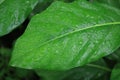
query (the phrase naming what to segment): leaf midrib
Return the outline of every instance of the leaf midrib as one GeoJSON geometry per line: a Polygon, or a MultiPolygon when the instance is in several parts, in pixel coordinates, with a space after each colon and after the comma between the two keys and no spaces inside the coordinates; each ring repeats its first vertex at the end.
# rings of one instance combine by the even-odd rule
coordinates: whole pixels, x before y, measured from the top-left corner
{"type": "Polygon", "coordinates": [[[47,44],[56,40],[64,37],[78,32],[89,29],[98,27],[103,26],[113,25],[117,25],[120,24],[120,22],[113,22],[109,23],[99,24],[97,24],[93,26],[80,29],[75,30],[64,34],[49,40],[41,44],[39,47],[43,46],[47,44]]]}

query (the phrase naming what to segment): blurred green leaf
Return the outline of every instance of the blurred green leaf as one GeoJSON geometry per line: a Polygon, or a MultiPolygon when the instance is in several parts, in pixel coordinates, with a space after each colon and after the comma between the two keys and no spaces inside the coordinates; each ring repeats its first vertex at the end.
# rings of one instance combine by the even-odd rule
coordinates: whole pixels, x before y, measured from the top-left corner
{"type": "Polygon", "coordinates": [[[38,0],[5,0],[0,6],[0,36],[2,36],[10,32],[21,24],[27,17],[33,9],[36,4],[37,4],[38,0]]]}
{"type": "Polygon", "coordinates": [[[6,0],[0,0],[0,4],[4,2],[6,0]]]}
{"type": "Polygon", "coordinates": [[[35,73],[31,70],[29,70],[18,68],[14,68],[9,66],[9,60],[11,56],[12,49],[11,49],[0,47],[0,80],[24,80],[22,79],[29,80],[34,80],[34,77],[37,77],[33,74],[35,73]]]}
{"type": "Polygon", "coordinates": [[[103,60],[100,60],[94,63],[89,64],[85,66],[74,68],[70,70],[66,71],[47,71],[43,70],[43,71],[36,70],[36,71],[38,74],[39,75],[43,77],[43,80],[100,80],[98,79],[104,80],[105,79],[104,75],[107,76],[105,75],[107,72],[111,72],[110,71],[107,67],[103,60]]]}
{"type": "Polygon", "coordinates": [[[120,9],[120,0],[96,0],[96,1],[104,3],[109,5],[120,9]]]}
{"type": "Polygon", "coordinates": [[[85,1],[79,0],[81,1],[76,1],[72,3],[66,3],[60,2],[58,1],[54,3],[45,11],[44,12],[33,17],[24,34],[17,40],[13,53],[10,64],[13,66],[30,69],[35,69],[37,68],[45,70],[67,70],[76,67],[84,65],[91,62],[99,59],[111,53],[117,49],[120,45],[120,15],[120,10],[114,8],[107,5],[102,4],[98,3],[93,4],[87,1],[85,1]]]}
{"type": "Polygon", "coordinates": [[[0,54],[5,55],[10,55],[10,54],[12,50],[12,49],[1,47],[0,48],[0,54]]]}
{"type": "Polygon", "coordinates": [[[112,71],[111,78],[110,80],[120,80],[120,64],[118,63],[114,68],[112,71]]]}
{"type": "Polygon", "coordinates": [[[118,49],[114,52],[112,52],[114,53],[107,56],[105,57],[107,58],[114,61],[119,62],[120,62],[120,48],[118,49]]]}

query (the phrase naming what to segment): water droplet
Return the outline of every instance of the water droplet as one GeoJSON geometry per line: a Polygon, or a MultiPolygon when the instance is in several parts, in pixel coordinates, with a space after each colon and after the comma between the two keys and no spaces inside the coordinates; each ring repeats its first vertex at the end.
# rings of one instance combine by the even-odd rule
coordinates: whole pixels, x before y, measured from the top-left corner
{"type": "Polygon", "coordinates": [[[26,3],[30,3],[30,1],[26,1],[26,3]]]}

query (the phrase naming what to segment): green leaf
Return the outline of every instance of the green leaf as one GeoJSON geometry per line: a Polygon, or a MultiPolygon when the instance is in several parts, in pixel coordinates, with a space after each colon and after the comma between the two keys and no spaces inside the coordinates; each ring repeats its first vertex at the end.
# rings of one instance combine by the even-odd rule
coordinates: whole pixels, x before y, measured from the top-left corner
{"type": "Polygon", "coordinates": [[[6,0],[0,0],[0,4],[4,2],[6,0]]]}
{"type": "Polygon", "coordinates": [[[14,49],[10,64],[13,66],[32,69],[36,69],[37,68],[45,70],[65,70],[84,65],[90,62],[100,59],[100,58],[109,54],[116,50],[120,45],[120,15],[120,11],[112,7],[106,5],[100,4],[99,3],[93,4],[89,2],[79,0],[81,1],[76,1],[72,3],[66,3],[60,2],[58,1],[54,3],[45,11],[44,12],[33,17],[24,34],[18,39],[14,48],[14,49]]]}
{"type": "Polygon", "coordinates": [[[64,71],[56,71],[42,70],[36,70],[36,71],[40,77],[43,77],[43,80],[98,80],[100,78],[102,80],[104,80],[106,76],[105,74],[106,74],[110,71],[107,67],[103,60],[102,59],[98,61],[90,64],[88,64],[85,66],[74,68],[70,70],[64,71]]]}
{"type": "Polygon", "coordinates": [[[120,48],[118,49],[114,52],[114,53],[107,56],[105,57],[107,58],[114,61],[119,62],[120,62],[120,48]]]}
{"type": "Polygon", "coordinates": [[[2,36],[10,32],[21,24],[26,18],[30,13],[38,1],[39,0],[5,0],[0,6],[0,36],[2,36]]]}
{"type": "Polygon", "coordinates": [[[57,1],[72,2],[75,0],[39,0],[38,4],[36,6],[32,12],[31,14],[33,15],[34,14],[40,13],[41,12],[47,8],[52,2],[57,1]]]}
{"type": "Polygon", "coordinates": [[[120,80],[120,64],[117,64],[112,71],[111,78],[110,80],[120,80]]]}
{"type": "Polygon", "coordinates": [[[9,56],[12,50],[13,49],[3,48],[5,47],[0,47],[0,54],[3,55],[9,56]]]}
{"type": "Polygon", "coordinates": [[[96,0],[96,1],[107,4],[109,5],[120,9],[120,0],[96,0]]]}

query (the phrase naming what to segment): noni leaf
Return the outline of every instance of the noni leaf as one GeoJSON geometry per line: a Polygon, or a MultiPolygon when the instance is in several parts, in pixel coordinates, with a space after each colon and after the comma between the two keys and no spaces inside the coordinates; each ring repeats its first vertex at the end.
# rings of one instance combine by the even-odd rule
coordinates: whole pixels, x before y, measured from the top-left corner
{"type": "Polygon", "coordinates": [[[80,66],[82,66],[88,63],[99,59],[111,53],[117,49],[120,45],[120,15],[120,11],[117,9],[113,7],[106,5],[98,3],[93,3],[83,0],[85,1],[81,0],[80,1],[76,1],[72,3],[64,3],[59,1],[55,2],[46,10],[44,12],[33,17],[27,28],[27,29],[23,35],[17,40],[13,53],[10,64],[13,66],[24,68],[33,69],[40,68],[38,69],[49,70],[65,70],[80,66]]]}

